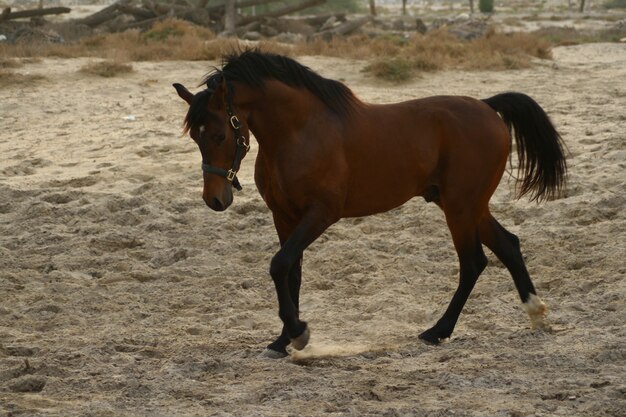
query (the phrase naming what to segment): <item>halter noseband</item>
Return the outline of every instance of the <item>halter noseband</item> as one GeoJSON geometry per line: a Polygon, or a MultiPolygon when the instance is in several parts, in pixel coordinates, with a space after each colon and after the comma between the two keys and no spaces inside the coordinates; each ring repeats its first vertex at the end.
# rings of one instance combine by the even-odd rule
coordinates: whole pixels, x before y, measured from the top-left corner
{"type": "Polygon", "coordinates": [[[239,191],[243,190],[236,175],[239,171],[241,162],[244,156],[244,152],[242,151],[248,152],[250,148],[249,141],[240,131],[241,127],[241,123],[238,117],[233,113],[231,104],[232,92],[232,88],[229,84],[228,94],[227,113],[229,117],[230,127],[233,129],[236,140],[236,147],[235,156],[231,167],[228,171],[221,168],[215,167],[208,164],[203,161],[201,165],[202,171],[208,173],[218,175],[223,177],[235,187],[239,191]]]}

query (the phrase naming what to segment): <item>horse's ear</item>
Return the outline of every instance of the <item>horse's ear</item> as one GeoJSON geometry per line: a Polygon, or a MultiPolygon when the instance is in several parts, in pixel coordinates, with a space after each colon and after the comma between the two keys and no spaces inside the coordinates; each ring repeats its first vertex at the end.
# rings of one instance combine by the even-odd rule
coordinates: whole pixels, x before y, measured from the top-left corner
{"type": "Polygon", "coordinates": [[[176,83],[172,85],[176,90],[179,96],[184,100],[185,100],[190,106],[193,99],[194,95],[185,88],[182,84],[176,83]]]}

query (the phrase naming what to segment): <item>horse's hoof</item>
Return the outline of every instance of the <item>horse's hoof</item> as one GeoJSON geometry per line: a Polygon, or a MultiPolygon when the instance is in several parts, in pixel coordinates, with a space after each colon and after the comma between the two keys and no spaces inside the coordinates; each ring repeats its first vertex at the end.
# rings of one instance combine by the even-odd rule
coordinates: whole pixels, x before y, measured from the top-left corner
{"type": "Polygon", "coordinates": [[[258,357],[261,359],[280,359],[284,358],[289,355],[285,352],[281,352],[271,349],[268,348],[261,352],[258,357]]]}
{"type": "Polygon", "coordinates": [[[310,337],[310,331],[308,326],[307,326],[304,331],[301,335],[295,338],[291,339],[291,345],[294,349],[299,350],[301,350],[305,348],[309,341],[310,337]]]}
{"type": "Polygon", "coordinates": [[[425,331],[418,336],[419,339],[428,344],[433,345],[439,345],[442,340],[446,338],[444,337],[440,337],[440,335],[434,329],[430,329],[425,331]]]}

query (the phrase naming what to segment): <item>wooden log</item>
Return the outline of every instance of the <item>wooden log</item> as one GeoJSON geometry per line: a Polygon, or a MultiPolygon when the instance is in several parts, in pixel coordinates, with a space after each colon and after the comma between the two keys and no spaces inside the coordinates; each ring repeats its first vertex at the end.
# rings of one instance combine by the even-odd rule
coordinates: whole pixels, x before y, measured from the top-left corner
{"type": "Polygon", "coordinates": [[[17,19],[22,18],[27,18],[58,14],[68,13],[72,10],[66,7],[51,7],[53,8],[48,8],[27,10],[12,12],[10,8],[4,9],[0,17],[0,21],[17,19]]]}
{"type": "Polygon", "coordinates": [[[294,18],[294,20],[300,21],[315,27],[320,27],[328,21],[332,16],[339,22],[344,22],[346,19],[346,13],[337,13],[335,14],[329,14],[319,15],[307,17],[298,18],[294,18]]]}
{"type": "Polygon", "coordinates": [[[201,12],[206,15],[206,9],[202,9],[191,7],[189,7],[173,4],[158,3],[147,0],[142,3],[146,9],[152,12],[157,16],[168,15],[177,17],[182,16],[186,14],[197,12],[201,12]]]}
{"type": "Polygon", "coordinates": [[[117,7],[120,12],[134,16],[137,21],[154,18],[157,15],[152,11],[144,8],[133,6],[126,4],[121,4],[117,7]]]}
{"type": "MultiPolygon", "coordinates": [[[[235,3],[235,7],[238,8],[251,7],[251,6],[268,4],[274,2],[281,1],[279,0],[241,0],[235,3]]],[[[223,11],[225,7],[225,3],[220,4],[207,7],[205,8],[210,12],[223,11]]],[[[202,4],[203,0],[199,3],[202,4]]],[[[199,7],[203,7],[201,6],[199,5],[199,7]]]]}
{"type": "Polygon", "coordinates": [[[11,9],[12,8],[8,7],[4,9],[0,15],[0,22],[1,22],[11,13],[11,9]]]}
{"type": "MultiPolygon", "coordinates": [[[[195,24],[206,27],[210,26],[211,20],[210,16],[207,10],[201,8],[189,7],[173,4],[169,4],[157,3],[150,0],[144,0],[142,9],[152,14],[148,19],[152,19],[156,17],[164,18],[169,17],[173,17],[189,21],[195,24]]],[[[122,30],[127,30],[126,24],[118,27],[122,30]]],[[[136,16],[136,17],[138,22],[144,21],[136,16]]],[[[143,25],[137,25],[136,28],[143,28],[143,25]]],[[[114,28],[117,30],[118,26],[114,28]]],[[[120,9],[124,10],[125,8],[120,9]]]]}
{"type": "Polygon", "coordinates": [[[339,26],[328,31],[330,33],[334,35],[341,35],[343,36],[348,35],[356,30],[362,26],[370,22],[374,18],[371,16],[366,16],[353,20],[347,21],[339,26]]]}
{"type": "Polygon", "coordinates": [[[253,16],[248,16],[241,19],[238,23],[238,25],[244,25],[254,21],[262,20],[269,17],[277,17],[285,15],[292,13],[322,4],[326,2],[326,0],[305,0],[305,1],[298,3],[286,6],[282,8],[261,15],[253,16]]]}
{"type": "Polygon", "coordinates": [[[149,1],[144,1],[144,6],[149,10],[153,12],[157,16],[168,15],[174,15],[177,11],[182,12],[188,9],[182,6],[171,4],[167,4],[149,1]]]}
{"type": "Polygon", "coordinates": [[[121,32],[132,29],[137,29],[146,30],[152,27],[152,25],[167,18],[167,16],[158,16],[152,18],[139,21],[124,23],[125,24],[113,25],[110,29],[114,32],[121,32]]]}
{"type": "Polygon", "coordinates": [[[348,21],[332,29],[321,32],[314,35],[314,38],[321,38],[325,40],[329,41],[335,36],[344,36],[348,35],[352,33],[364,25],[368,23],[373,20],[373,16],[366,16],[357,19],[348,21]]]}
{"type": "Polygon", "coordinates": [[[183,12],[176,12],[175,17],[189,21],[197,25],[205,27],[211,27],[211,17],[209,13],[205,9],[197,8],[190,8],[183,12]]]}
{"type": "Polygon", "coordinates": [[[276,32],[274,35],[275,36],[279,33],[289,33],[300,34],[306,36],[311,36],[317,31],[314,27],[298,20],[284,17],[282,18],[264,18],[261,26],[265,28],[260,33],[268,33],[272,31],[271,28],[276,32]]]}
{"type": "Polygon", "coordinates": [[[78,19],[74,22],[92,27],[97,26],[118,16],[120,12],[118,8],[120,4],[128,4],[130,0],[118,0],[117,2],[93,14],[82,19],[78,19]]]}

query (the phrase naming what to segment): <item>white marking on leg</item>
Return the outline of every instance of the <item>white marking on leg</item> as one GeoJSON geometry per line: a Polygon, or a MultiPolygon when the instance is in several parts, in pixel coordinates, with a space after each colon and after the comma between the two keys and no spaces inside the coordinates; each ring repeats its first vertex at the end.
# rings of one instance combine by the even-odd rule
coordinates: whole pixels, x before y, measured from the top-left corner
{"type": "Polygon", "coordinates": [[[547,307],[543,301],[536,295],[531,293],[527,301],[523,305],[530,318],[531,324],[531,328],[534,329],[550,330],[550,326],[546,323],[547,307]]]}
{"type": "Polygon", "coordinates": [[[299,336],[293,339],[291,339],[291,345],[294,349],[299,350],[300,350],[304,349],[307,344],[308,344],[310,336],[310,331],[308,326],[307,325],[304,332],[299,336]]]}

